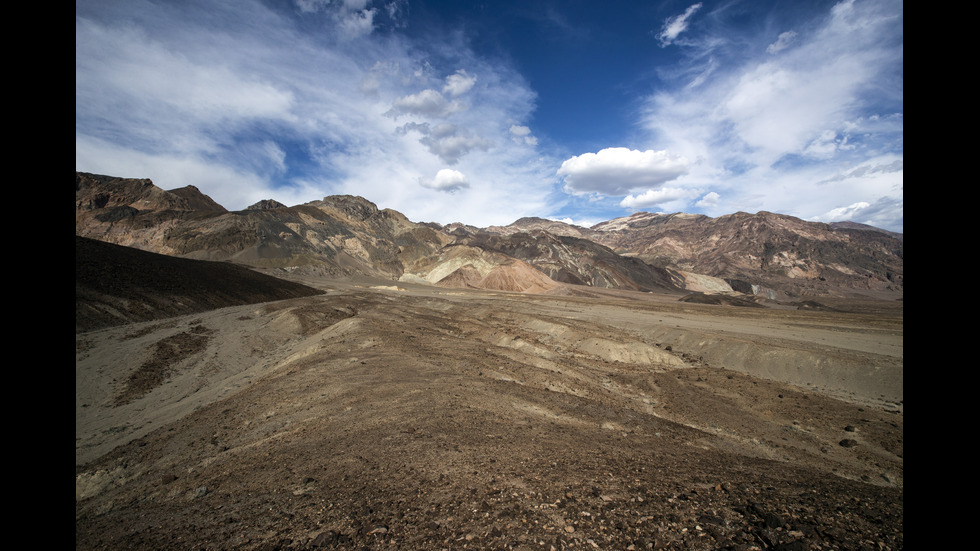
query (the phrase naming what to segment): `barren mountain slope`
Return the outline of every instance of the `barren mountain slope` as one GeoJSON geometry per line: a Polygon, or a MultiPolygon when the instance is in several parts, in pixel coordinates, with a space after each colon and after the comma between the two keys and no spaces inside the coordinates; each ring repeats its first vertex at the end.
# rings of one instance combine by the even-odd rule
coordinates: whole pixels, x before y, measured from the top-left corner
{"type": "Polygon", "coordinates": [[[555,281],[576,285],[603,288],[614,288],[649,291],[653,290],[678,292],[682,289],[681,280],[676,273],[664,268],[656,268],[637,259],[618,255],[607,247],[582,238],[556,235],[542,230],[512,232],[506,235],[488,232],[480,232],[455,242],[493,251],[527,262],[555,281]]]}
{"type": "Polygon", "coordinates": [[[857,292],[878,292],[900,297],[903,290],[903,240],[887,232],[856,229],[851,225],[831,225],[804,221],[794,217],[766,212],[752,214],[740,213],[714,218],[688,214],[654,214],[643,212],[593,226],[589,239],[608,246],[620,254],[633,255],[656,266],[666,266],[729,280],[737,291],[759,294],[760,290],[751,287],[766,287],[787,296],[843,295],[857,292]]]}
{"type": "Polygon", "coordinates": [[[473,291],[407,284],[310,278],[326,295],[219,310],[76,335],[76,549],[646,549],[903,548],[902,318],[900,304],[865,302],[865,313],[739,308],[681,303],[671,296],[610,291],[587,299],[473,291]]]}
{"type": "Polygon", "coordinates": [[[76,332],[91,331],[105,327],[205,311],[223,307],[314,295],[322,291],[296,283],[272,277],[238,265],[175,258],[76,236],[75,241],[75,269],[76,289],[75,316],[76,332]]]}
{"type": "Polygon", "coordinates": [[[903,292],[902,237],[852,224],[818,224],[771,213],[738,213],[713,219],[702,215],[640,213],[603,223],[588,229],[538,218],[523,218],[510,225],[482,230],[461,224],[414,223],[395,210],[381,209],[363,197],[332,196],[289,208],[267,199],[243,211],[228,212],[192,186],[170,191],[160,190],[148,180],[130,180],[76,172],[76,234],[174,256],[214,260],[227,260],[258,267],[279,267],[329,275],[369,275],[391,279],[429,280],[432,273],[443,271],[441,261],[449,246],[469,246],[500,254],[491,256],[507,266],[520,259],[558,282],[589,287],[666,291],[679,289],[709,293],[740,293],[781,300],[795,300],[807,296],[850,296],[872,294],[900,299],[903,292]]]}
{"type": "Polygon", "coordinates": [[[506,226],[490,226],[484,230],[488,232],[504,235],[508,235],[519,232],[530,232],[535,230],[544,231],[557,236],[566,236],[587,238],[594,232],[590,229],[558,221],[545,219],[537,217],[524,217],[506,226]]]}
{"type": "MultiPolygon", "coordinates": [[[[430,226],[414,223],[395,211],[378,209],[376,205],[360,197],[333,196],[298,206],[282,208],[257,208],[234,212],[227,211],[193,188],[163,191],[148,180],[124,179],[77,172],[76,177],[76,235],[174,256],[211,260],[226,260],[257,267],[299,267],[327,274],[366,274],[395,278],[402,274],[404,264],[418,255],[430,254],[453,239],[430,226]]],[[[275,207],[271,201],[264,207],[275,207]]]]}

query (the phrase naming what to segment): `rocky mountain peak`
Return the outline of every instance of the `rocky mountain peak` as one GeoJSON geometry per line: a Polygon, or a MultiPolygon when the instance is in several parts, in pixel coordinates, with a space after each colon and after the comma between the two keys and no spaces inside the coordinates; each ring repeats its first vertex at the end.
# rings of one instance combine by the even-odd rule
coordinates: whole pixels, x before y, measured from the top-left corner
{"type": "Polygon", "coordinates": [[[485,229],[486,232],[508,235],[517,232],[526,232],[539,230],[548,232],[555,235],[580,237],[589,230],[560,221],[553,220],[537,217],[523,217],[506,226],[491,226],[485,229]]]}
{"type": "Polygon", "coordinates": [[[185,200],[189,210],[200,211],[227,212],[225,208],[206,195],[193,185],[190,185],[172,190],[168,192],[185,200]]]}
{"type": "Polygon", "coordinates": [[[189,210],[186,200],[158,188],[150,179],[131,179],[76,172],[76,208],[85,210],[127,207],[137,210],[155,210],[164,209],[189,210]]]}
{"type": "Polygon", "coordinates": [[[324,197],[321,203],[325,205],[330,206],[345,213],[349,216],[354,219],[363,221],[377,214],[379,210],[376,204],[360,196],[346,195],[336,195],[324,197]]]}
{"type": "Polygon", "coordinates": [[[272,199],[265,199],[252,204],[244,210],[269,210],[273,209],[286,208],[286,205],[272,199]]]}

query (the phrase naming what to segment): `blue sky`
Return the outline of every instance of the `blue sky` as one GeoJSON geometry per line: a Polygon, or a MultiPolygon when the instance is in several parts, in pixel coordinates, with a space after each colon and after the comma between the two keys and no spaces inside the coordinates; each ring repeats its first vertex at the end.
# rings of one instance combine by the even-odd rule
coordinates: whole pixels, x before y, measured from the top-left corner
{"type": "Polygon", "coordinates": [[[166,190],[193,184],[230,210],[241,209],[268,197],[292,206],[335,194],[357,194],[418,221],[480,225],[507,224],[523,216],[540,216],[587,226],[638,211],[703,213],[710,216],[765,210],[823,222],[851,220],[903,232],[903,3],[895,0],[779,1],[503,0],[499,1],[367,0],[76,0],[76,170],[152,180],[166,190]]]}

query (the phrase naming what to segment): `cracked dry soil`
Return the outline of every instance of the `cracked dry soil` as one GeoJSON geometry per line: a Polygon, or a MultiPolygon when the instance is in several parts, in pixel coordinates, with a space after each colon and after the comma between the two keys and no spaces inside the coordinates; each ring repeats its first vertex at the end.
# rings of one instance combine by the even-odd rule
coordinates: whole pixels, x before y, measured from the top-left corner
{"type": "Polygon", "coordinates": [[[414,288],[400,290],[336,284],[326,295],[239,307],[76,335],[76,549],[401,549],[903,549],[903,414],[901,408],[901,310],[866,315],[681,304],[672,298],[584,299],[414,288]],[[169,362],[154,386],[133,393],[127,382],[177,336],[192,349],[168,352],[169,362]],[[891,381],[848,376],[862,370],[893,374],[891,381]],[[736,357],[748,342],[754,353],[736,357]],[[716,323],[727,329],[699,330],[716,323]]]}

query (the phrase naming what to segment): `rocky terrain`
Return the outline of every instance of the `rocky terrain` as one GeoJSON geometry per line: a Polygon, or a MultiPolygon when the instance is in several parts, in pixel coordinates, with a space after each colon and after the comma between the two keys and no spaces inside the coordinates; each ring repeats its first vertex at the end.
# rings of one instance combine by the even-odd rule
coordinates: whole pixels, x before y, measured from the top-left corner
{"type": "Polygon", "coordinates": [[[631,255],[657,266],[667,266],[724,279],[736,291],[770,296],[787,295],[805,296],[835,294],[842,289],[899,293],[903,288],[903,242],[900,235],[853,223],[827,224],[806,222],[793,217],[766,212],[751,214],[741,212],[712,219],[702,215],[640,213],[596,225],[588,237],[623,254],[631,255]]]}
{"type": "MultiPolygon", "coordinates": [[[[510,225],[480,229],[460,223],[445,225],[414,222],[392,209],[381,209],[362,197],[332,196],[289,208],[271,199],[262,201],[243,211],[229,212],[192,186],[164,192],[145,179],[126,179],[76,172],[76,235],[174,256],[227,261],[262,268],[287,268],[318,275],[368,275],[393,280],[434,284],[462,268],[470,275],[455,274],[451,280],[470,285],[512,280],[488,275],[499,266],[528,265],[557,282],[589,287],[664,292],[736,293],[774,300],[798,300],[812,296],[875,296],[899,300],[904,292],[902,236],[854,224],[823,225],[772,213],[738,213],[713,219],[702,215],[639,213],[586,228],[538,218],[523,218],[510,225]]],[[[546,291],[550,286],[529,282],[495,290],[546,291]]]]}
{"type": "Polygon", "coordinates": [[[359,198],[335,197],[295,208],[269,204],[238,213],[222,212],[192,190],[160,193],[149,183],[117,182],[126,193],[107,193],[99,178],[76,175],[76,550],[156,549],[263,550],[622,549],[787,550],[904,548],[903,303],[900,290],[875,289],[775,300],[757,294],[684,288],[697,280],[704,288],[722,278],[653,265],[582,235],[562,235],[554,226],[492,231],[414,223],[359,198]],[[606,264],[559,264],[563,251],[609,259],[606,264]],[[142,247],[137,250],[79,238],[89,232],[142,247]],[[623,285],[599,286],[596,274],[617,274],[623,285]],[[547,271],[561,265],[569,276],[548,277],[547,271]]]}
{"type": "MultiPolygon", "coordinates": [[[[321,295],[236,306],[76,333],[76,549],[903,549],[903,420],[901,303],[825,300],[827,309],[748,308],[680,302],[676,296],[613,290],[589,298],[466,290],[368,280],[312,278],[304,282],[325,292],[321,295]]],[[[183,281],[191,290],[200,282],[189,275],[183,281]]]]}

